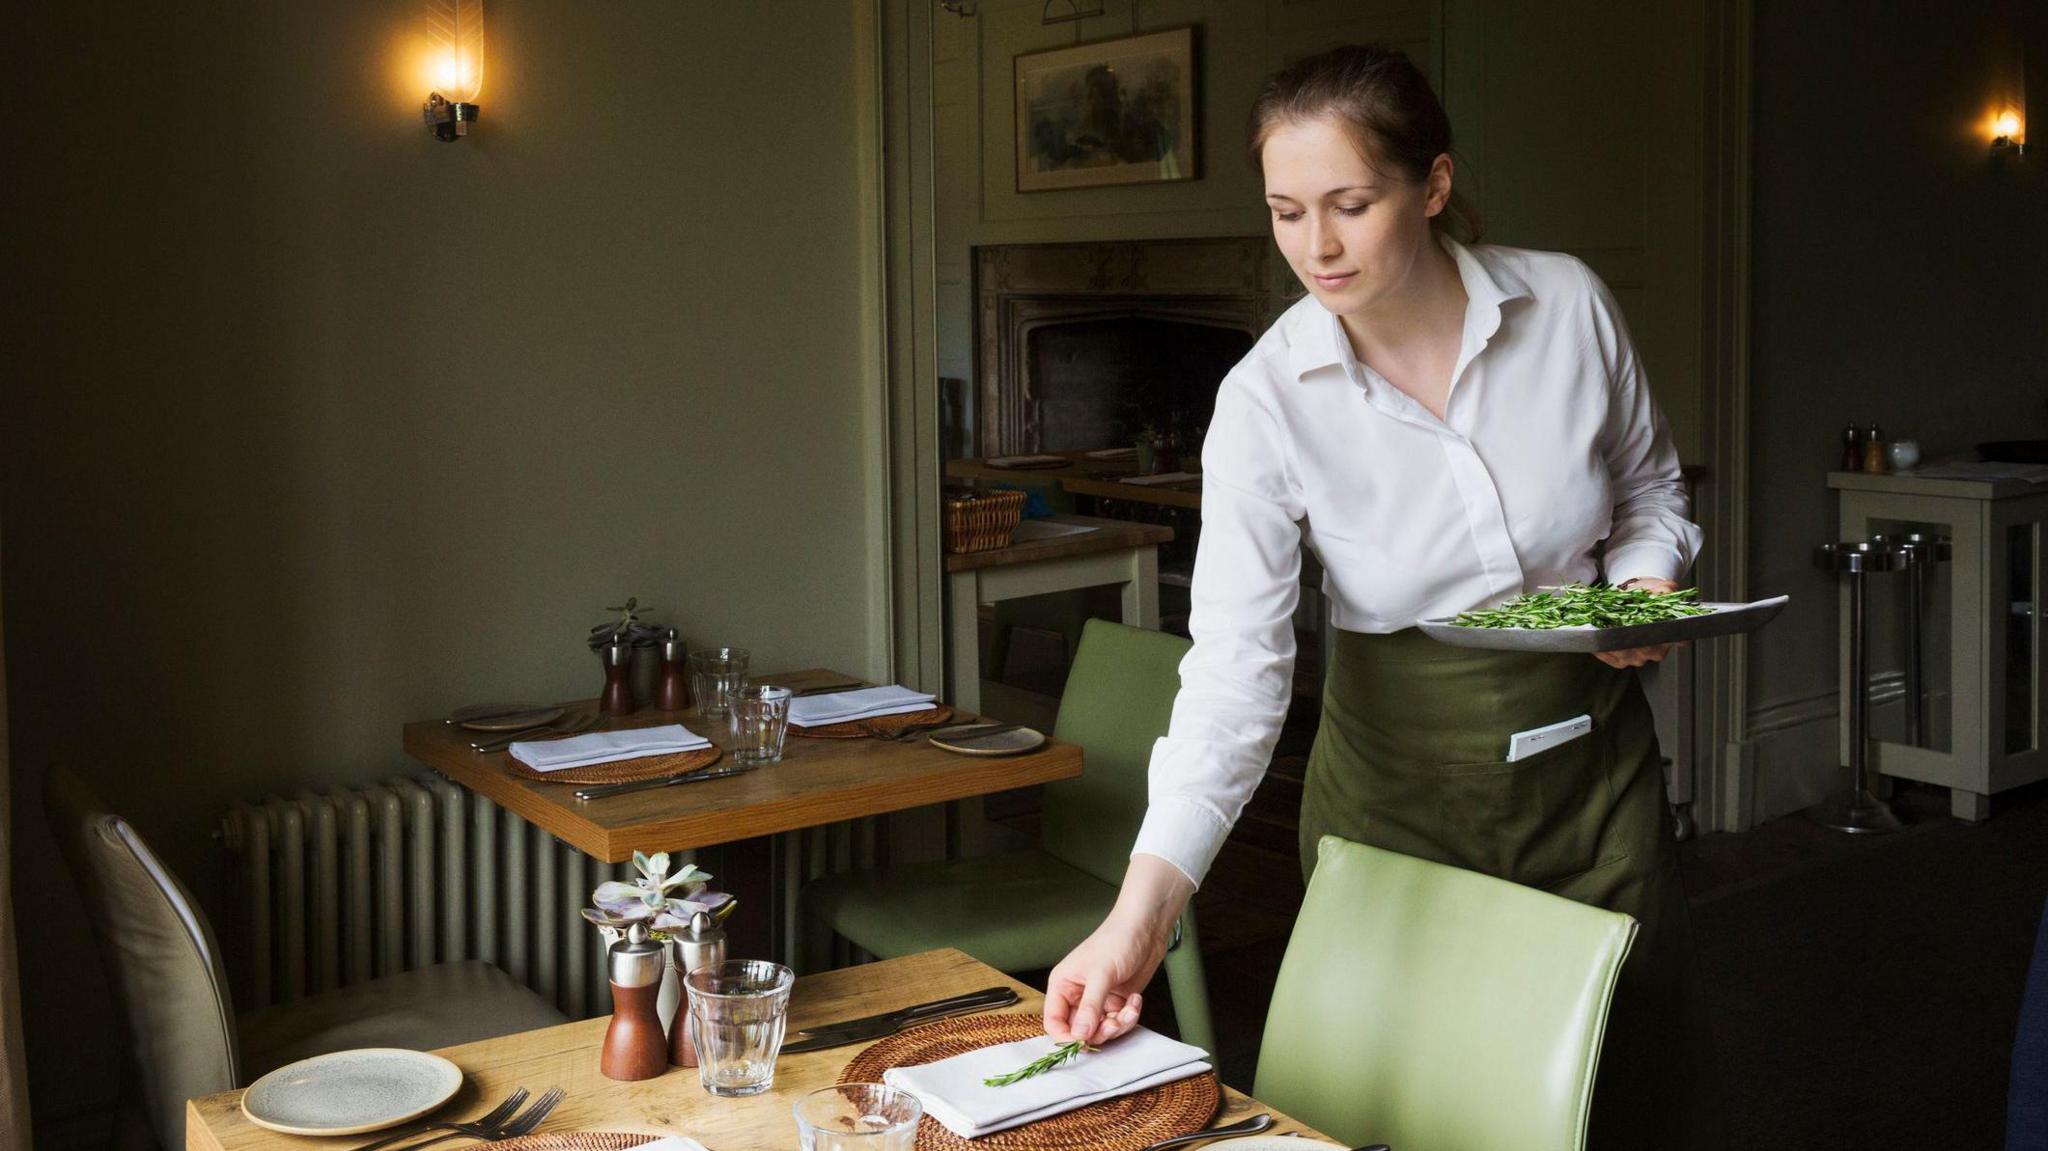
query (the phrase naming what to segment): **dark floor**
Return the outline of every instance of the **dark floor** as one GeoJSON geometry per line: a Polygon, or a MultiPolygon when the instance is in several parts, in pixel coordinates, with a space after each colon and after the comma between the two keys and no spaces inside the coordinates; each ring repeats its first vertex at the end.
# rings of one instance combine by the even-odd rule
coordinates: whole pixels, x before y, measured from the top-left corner
{"type": "MultiPolygon", "coordinates": [[[[1991,819],[1977,826],[1950,819],[1946,790],[1908,785],[1894,799],[1914,824],[1896,835],[1851,838],[1789,816],[1740,834],[1710,835],[1682,845],[1681,860],[1691,901],[1702,982],[1713,1018],[1734,1145],[1746,1151],[1843,1148],[1989,1149],[2002,1146],[2009,1053],[2029,955],[2048,890],[2048,785],[1998,796],[1991,819]]],[[[1234,1087],[1251,1090],[1264,1014],[1302,889],[1289,826],[1309,724],[1291,721],[1268,781],[1197,896],[1223,1079],[1234,1087]]],[[[1036,652],[1019,636],[1009,683],[1052,692],[1058,690],[1057,646],[1036,652]]],[[[1148,994],[1147,1023],[1172,1028],[1163,979],[1148,994]]],[[[1011,818],[1022,830],[1034,822],[1028,798],[1011,818]]]]}

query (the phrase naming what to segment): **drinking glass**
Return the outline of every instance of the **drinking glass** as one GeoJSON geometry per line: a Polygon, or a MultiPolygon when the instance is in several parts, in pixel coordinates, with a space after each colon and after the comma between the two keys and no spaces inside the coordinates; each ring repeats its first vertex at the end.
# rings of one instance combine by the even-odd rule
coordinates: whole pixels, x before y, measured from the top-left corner
{"type": "Polygon", "coordinates": [[[736,763],[743,765],[774,764],[781,760],[793,693],[790,688],[770,685],[747,685],[729,696],[731,754],[736,763]]]}
{"type": "Polygon", "coordinates": [[[727,716],[731,695],[745,685],[749,662],[749,653],[746,649],[723,647],[693,651],[687,654],[692,694],[700,714],[708,719],[727,716]]]}
{"type": "Polygon", "coordinates": [[[787,1007],[794,976],[790,968],[762,960],[732,960],[691,971],[684,980],[689,1003],[690,1024],[698,1052],[700,1081],[706,1091],[719,1096],[748,1096],[770,1090],[785,1031],[787,1007]]]}
{"type": "Polygon", "coordinates": [[[878,1083],[847,1083],[814,1091],[802,1097],[794,1107],[801,1151],[913,1151],[917,1128],[924,1109],[915,1095],[878,1083]]]}

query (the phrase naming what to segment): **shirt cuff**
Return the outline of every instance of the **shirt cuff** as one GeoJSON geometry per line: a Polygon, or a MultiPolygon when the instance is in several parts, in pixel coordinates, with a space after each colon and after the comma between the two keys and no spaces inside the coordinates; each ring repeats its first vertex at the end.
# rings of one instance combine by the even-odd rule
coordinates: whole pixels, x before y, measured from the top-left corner
{"type": "Polygon", "coordinates": [[[1209,808],[1192,800],[1180,798],[1162,798],[1149,805],[1131,854],[1149,854],[1162,859],[1176,867],[1198,887],[1229,833],[1230,825],[1209,808]]]}
{"type": "Polygon", "coordinates": [[[1653,579],[1682,583],[1684,574],[1680,559],[1668,545],[1647,544],[1627,545],[1609,552],[1604,559],[1604,573],[1608,584],[1617,587],[1631,579],[1653,579]]]}

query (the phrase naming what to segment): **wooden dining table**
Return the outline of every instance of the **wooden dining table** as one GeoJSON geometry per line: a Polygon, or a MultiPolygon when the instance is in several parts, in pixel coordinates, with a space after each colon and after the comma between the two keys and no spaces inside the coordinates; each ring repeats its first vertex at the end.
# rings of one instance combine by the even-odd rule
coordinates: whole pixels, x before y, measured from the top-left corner
{"type": "MultiPolygon", "coordinates": [[[[781,847],[773,856],[778,897],[774,951],[788,961],[797,956],[799,867],[794,832],[1075,777],[1082,773],[1082,749],[1051,739],[1029,753],[996,757],[967,756],[940,749],[923,740],[819,739],[789,734],[782,761],[736,776],[647,790],[587,801],[574,798],[578,785],[528,779],[510,774],[508,752],[481,754],[468,745],[476,734],[436,718],[407,724],[402,734],[405,754],[599,860],[614,863],[630,860],[634,852],[681,852],[761,837],[778,837],[781,847]]],[[[694,709],[676,712],[646,709],[608,720],[603,731],[680,724],[724,749],[731,742],[724,719],[708,719],[694,709]]],[[[811,668],[757,677],[793,687],[858,679],[829,669],[811,668]]],[[[962,710],[952,722],[969,723],[980,717],[962,710]]],[[[585,699],[564,706],[592,710],[596,701],[585,699]]]]}
{"type": "MultiPolygon", "coordinates": [[[[608,1020],[605,1016],[438,1050],[461,1069],[465,1079],[457,1095],[435,1117],[469,1119],[481,1115],[519,1086],[537,1095],[549,1087],[563,1087],[567,1097],[539,1128],[540,1132],[598,1131],[688,1135],[714,1151],[747,1151],[792,1148],[798,1143],[791,1109],[797,1097],[833,1084],[864,1044],[782,1056],[771,1090],[749,1098],[715,1098],[701,1087],[696,1069],[671,1068],[657,1078],[619,1083],[599,1074],[599,1051],[608,1020]]],[[[1002,1012],[1037,1017],[1044,1001],[1038,992],[958,951],[947,949],[801,977],[795,983],[789,1009],[790,1031],[881,1012],[1002,984],[1016,989],[1020,1001],[1002,1012]]],[[[311,1137],[282,1135],[257,1127],[241,1112],[239,1089],[194,1099],[187,1104],[186,1145],[189,1151],[341,1151],[370,1141],[377,1136],[311,1137]]],[[[1265,1110],[1277,1120],[1270,1133],[1324,1138],[1312,1129],[1226,1086],[1214,1125],[1228,1124],[1265,1110]]]]}

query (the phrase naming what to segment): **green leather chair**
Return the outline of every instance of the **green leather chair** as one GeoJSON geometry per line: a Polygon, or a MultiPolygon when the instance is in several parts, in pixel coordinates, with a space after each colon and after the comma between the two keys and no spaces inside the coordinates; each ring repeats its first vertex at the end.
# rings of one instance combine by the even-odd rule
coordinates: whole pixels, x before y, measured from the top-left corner
{"type": "Polygon", "coordinates": [[[447,963],[372,980],[236,1018],[219,945],[199,905],[123,817],[111,813],[80,777],[60,767],[50,773],[44,802],[61,850],[79,884],[114,996],[129,1060],[116,1127],[117,1146],[184,1148],[186,1099],[240,1087],[277,1066],[320,1053],[362,1047],[436,1048],[562,1023],[567,1018],[495,967],[478,961],[447,963]]]}
{"type": "Polygon", "coordinates": [[[1349,1145],[1381,1141],[1404,1151],[1572,1151],[1582,1147],[1611,994],[1638,926],[1632,918],[1475,873],[1331,837],[1320,840],[1317,865],[1280,969],[1262,1041],[1254,1095],[1349,1145]]]}
{"type": "MultiPolygon", "coordinates": [[[[1178,685],[1178,663],[1189,647],[1187,639],[1094,619],[1086,624],[1061,701],[1054,735],[1084,748],[1085,768],[1082,776],[1046,786],[1040,848],[1030,851],[907,865],[826,877],[806,887],[800,899],[808,915],[867,952],[887,958],[953,946],[1006,973],[1051,968],[1101,923],[1113,904],[1147,801],[1146,775],[1153,742],[1166,731],[1178,685]]],[[[1192,910],[1183,915],[1164,964],[1181,1039],[1213,1053],[1216,1048],[1192,910]]]]}

